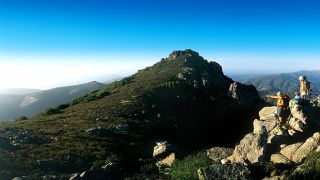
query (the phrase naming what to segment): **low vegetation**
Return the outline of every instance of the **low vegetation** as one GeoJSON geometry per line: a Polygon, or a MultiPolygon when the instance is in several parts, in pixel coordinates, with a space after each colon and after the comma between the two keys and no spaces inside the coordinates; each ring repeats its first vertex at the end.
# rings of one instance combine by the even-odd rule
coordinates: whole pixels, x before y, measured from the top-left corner
{"type": "Polygon", "coordinates": [[[178,160],[175,162],[170,170],[170,173],[169,173],[172,179],[181,180],[187,180],[185,179],[191,180],[195,179],[194,180],[198,179],[198,175],[197,172],[199,168],[208,166],[213,162],[207,157],[206,152],[207,151],[201,151],[194,154],[186,156],[186,157],[181,160],[178,160]]]}

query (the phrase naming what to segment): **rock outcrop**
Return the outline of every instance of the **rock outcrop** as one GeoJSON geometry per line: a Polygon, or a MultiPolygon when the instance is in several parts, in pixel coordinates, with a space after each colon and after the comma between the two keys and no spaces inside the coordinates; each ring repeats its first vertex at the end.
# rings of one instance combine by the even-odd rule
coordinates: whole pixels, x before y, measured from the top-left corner
{"type": "Polygon", "coordinates": [[[297,143],[286,146],[279,151],[281,152],[272,155],[271,157],[271,161],[275,163],[285,163],[292,162],[299,163],[303,161],[310,152],[315,151],[319,151],[320,141],[320,133],[315,133],[312,137],[308,138],[304,143],[297,143]],[[278,157],[283,157],[282,160],[283,161],[279,161],[278,157]]]}
{"type": "Polygon", "coordinates": [[[247,85],[242,84],[238,82],[233,82],[235,83],[230,84],[229,91],[229,96],[236,100],[236,101],[239,105],[243,105],[250,106],[253,104],[247,104],[249,103],[261,100],[257,92],[255,87],[252,85],[249,86],[247,85]]]}
{"type": "Polygon", "coordinates": [[[236,146],[234,151],[232,155],[226,159],[232,163],[242,163],[246,161],[248,161],[252,163],[266,161],[267,159],[266,155],[267,141],[268,136],[266,128],[262,125],[261,129],[256,131],[256,133],[250,133],[245,136],[240,142],[240,144],[236,146]]]}

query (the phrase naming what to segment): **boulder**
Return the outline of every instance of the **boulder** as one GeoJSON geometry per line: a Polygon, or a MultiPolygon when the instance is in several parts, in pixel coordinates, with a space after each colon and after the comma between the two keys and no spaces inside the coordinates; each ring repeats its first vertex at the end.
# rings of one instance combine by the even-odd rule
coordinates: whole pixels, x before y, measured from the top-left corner
{"type": "Polygon", "coordinates": [[[259,133],[250,133],[245,136],[240,142],[240,144],[236,146],[234,151],[232,155],[227,158],[231,163],[243,163],[248,160],[249,162],[253,163],[260,162],[264,162],[267,158],[266,150],[267,146],[267,140],[268,136],[266,128],[263,125],[262,128],[257,132],[259,133]]]}
{"type": "Polygon", "coordinates": [[[274,120],[267,121],[255,119],[253,123],[254,129],[254,133],[258,133],[258,132],[261,128],[263,126],[265,127],[268,133],[272,130],[277,126],[275,118],[274,120]]]}
{"type": "Polygon", "coordinates": [[[289,126],[293,129],[300,132],[303,132],[306,126],[300,119],[294,118],[290,118],[289,122],[289,126]]]}
{"type": "Polygon", "coordinates": [[[275,106],[271,106],[273,107],[264,107],[261,111],[260,109],[259,114],[260,120],[269,121],[273,121],[277,119],[277,114],[276,116],[277,107],[275,106]]]}
{"type": "Polygon", "coordinates": [[[302,144],[303,143],[294,143],[296,144],[292,144],[285,147],[280,150],[280,153],[290,160],[291,160],[292,156],[296,151],[302,144]]]}
{"type": "Polygon", "coordinates": [[[223,165],[215,164],[207,167],[201,168],[198,171],[199,180],[204,180],[223,179],[230,179],[244,180],[248,180],[252,179],[249,169],[244,165],[242,164],[231,164],[223,165]]]}
{"type": "Polygon", "coordinates": [[[207,151],[207,156],[216,163],[220,163],[221,160],[227,157],[232,155],[233,149],[229,148],[218,147],[214,147],[208,150],[207,151]]]}
{"type": "Polygon", "coordinates": [[[289,105],[292,117],[299,120],[304,124],[307,124],[307,117],[303,111],[303,108],[293,100],[292,99],[289,103],[289,105]]]}
{"type": "Polygon", "coordinates": [[[314,133],[312,137],[308,138],[294,153],[292,157],[292,161],[298,163],[299,163],[311,152],[317,150],[317,149],[320,144],[320,133],[318,132],[316,133],[314,133]]]}
{"type": "Polygon", "coordinates": [[[283,155],[279,153],[275,154],[274,153],[271,157],[270,161],[277,164],[279,163],[286,164],[290,162],[290,160],[286,157],[283,155]]]}
{"type": "Polygon", "coordinates": [[[288,130],[283,128],[283,127],[276,126],[276,127],[269,132],[268,141],[267,140],[268,144],[276,145],[275,146],[279,145],[284,144],[288,141],[289,135],[288,130]]]}
{"type": "Polygon", "coordinates": [[[154,158],[159,160],[164,158],[171,154],[172,153],[176,153],[177,151],[177,147],[174,145],[170,144],[166,141],[162,141],[164,142],[159,142],[155,143],[157,144],[154,148],[153,152],[153,156],[154,158]]]}
{"type": "Polygon", "coordinates": [[[228,95],[234,99],[237,104],[238,105],[251,106],[253,102],[257,102],[260,101],[260,98],[255,87],[252,85],[245,85],[238,82],[235,82],[231,83],[229,88],[228,95]]]}
{"type": "Polygon", "coordinates": [[[104,136],[110,133],[111,132],[108,128],[98,127],[96,128],[91,128],[86,130],[86,133],[88,133],[92,135],[99,136],[104,136]]]}
{"type": "Polygon", "coordinates": [[[176,157],[175,158],[175,153],[171,153],[170,155],[165,158],[161,160],[156,163],[156,166],[160,168],[167,167],[171,167],[173,163],[174,162],[176,157]]]}

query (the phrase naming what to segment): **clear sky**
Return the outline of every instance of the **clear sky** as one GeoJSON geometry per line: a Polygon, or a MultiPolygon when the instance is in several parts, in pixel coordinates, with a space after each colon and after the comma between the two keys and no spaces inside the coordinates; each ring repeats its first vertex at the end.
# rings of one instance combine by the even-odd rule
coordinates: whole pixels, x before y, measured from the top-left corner
{"type": "Polygon", "coordinates": [[[309,69],[320,69],[320,2],[315,0],[213,0],[209,1],[201,0],[74,0],[0,0],[0,89],[17,87],[50,88],[57,85],[72,84],[112,74],[128,74],[153,63],[168,55],[173,50],[193,49],[209,60],[214,60],[221,64],[227,73],[285,72],[309,69]]]}

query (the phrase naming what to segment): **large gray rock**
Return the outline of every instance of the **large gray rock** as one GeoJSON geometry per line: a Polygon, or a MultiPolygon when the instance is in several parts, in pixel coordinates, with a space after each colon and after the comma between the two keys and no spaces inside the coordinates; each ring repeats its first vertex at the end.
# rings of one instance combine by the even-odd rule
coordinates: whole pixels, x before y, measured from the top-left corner
{"type": "Polygon", "coordinates": [[[171,154],[161,160],[159,160],[156,164],[156,166],[160,168],[171,167],[174,162],[176,158],[176,157],[175,153],[171,153],[171,154]]]}
{"type": "Polygon", "coordinates": [[[232,155],[233,151],[233,149],[229,148],[218,147],[214,147],[208,150],[207,151],[207,156],[216,163],[220,163],[221,160],[228,157],[232,155]]]}
{"type": "Polygon", "coordinates": [[[276,113],[277,109],[277,107],[275,106],[271,106],[273,107],[264,107],[261,111],[260,109],[259,114],[260,120],[269,121],[273,121],[277,119],[276,113]]]}
{"type": "Polygon", "coordinates": [[[232,164],[222,165],[216,164],[207,167],[201,168],[198,171],[199,180],[248,180],[252,179],[249,169],[244,165],[242,164],[232,164]]]}
{"type": "Polygon", "coordinates": [[[320,144],[320,133],[316,132],[318,133],[314,133],[312,137],[308,138],[294,153],[292,156],[292,161],[298,163],[299,163],[311,152],[317,150],[320,144]]]}
{"type": "Polygon", "coordinates": [[[303,108],[293,100],[292,99],[289,103],[289,105],[292,117],[299,120],[304,124],[307,124],[307,117],[303,111],[303,108]]]}
{"type": "Polygon", "coordinates": [[[268,133],[271,131],[277,126],[276,121],[275,119],[271,120],[266,120],[268,121],[255,119],[253,123],[254,129],[254,133],[258,133],[258,132],[262,127],[263,126],[265,127],[268,133]]]}
{"type": "Polygon", "coordinates": [[[282,148],[281,148],[280,152],[276,153],[271,156],[271,161],[275,163],[285,163],[292,162],[299,163],[303,161],[310,152],[315,151],[320,151],[320,147],[319,149],[320,143],[320,133],[314,133],[314,135],[306,140],[304,143],[297,143],[286,146],[282,148]]]}
{"type": "Polygon", "coordinates": [[[286,144],[290,138],[290,136],[288,130],[278,126],[277,126],[271,131],[270,132],[268,136],[268,144],[270,144],[274,146],[278,146],[282,144],[286,144]]]}
{"type": "Polygon", "coordinates": [[[176,153],[178,151],[176,146],[172,144],[170,144],[166,141],[162,141],[164,142],[157,142],[155,148],[154,146],[153,155],[154,158],[159,160],[160,159],[164,158],[172,153],[176,153]]]}
{"type": "Polygon", "coordinates": [[[154,147],[153,156],[157,161],[156,166],[160,168],[169,167],[172,165],[176,158],[176,154],[178,153],[178,150],[176,146],[168,143],[167,141],[162,141],[164,142],[159,142],[155,143],[158,144],[154,147]]]}
{"type": "Polygon", "coordinates": [[[252,85],[245,85],[238,82],[233,82],[235,83],[230,84],[228,95],[234,99],[238,105],[251,106],[253,102],[257,102],[260,101],[260,98],[255,87],[252,85]]]}
{"type": "Polygon", "coordinates": [[[290,160],[286,157],[283,155],[279,153],[271,155],[270,161],[277,164],[282,163],[282,164],[286,164],[290,162],[290,160]]]}
{"type": "Polygon", "coordinates": [[[262,126],[262,128],[257,132],[259,133],[250,133],[245,136],[240,142],[240,144],[236,146],[234,151],[232,155],[226,159],[232,163],[242,163],[248,160],[249,162],[254,163],[259,162],[263,162],[267,160],[266,147],[267,149],[267,140],[268,136],[266,128],[262,126]]]}
{"type": "Polygon", "coordinates": [[[295,118],[290,118],[289,122],[289,126],[293,129],[300,132],[304,132],[305,127],[306,129],[306,124],[302,123],[304,122],[299,119],[295,118]]]}
{"type": "Polygon", "coordinates": [[[302,144],[303,143],[294,143],[296,144],[292,144],[285,147],[280,150],[280,153],[286,157],[287,159],[291,160],[293,155],[296,151],[302,144]]]}

